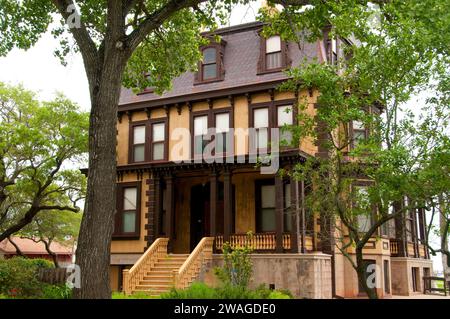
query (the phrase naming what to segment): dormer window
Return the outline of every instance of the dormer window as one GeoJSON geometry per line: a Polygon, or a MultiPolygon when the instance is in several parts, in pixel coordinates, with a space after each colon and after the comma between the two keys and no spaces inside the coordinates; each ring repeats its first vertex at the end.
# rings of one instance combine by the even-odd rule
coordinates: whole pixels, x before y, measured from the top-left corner
{"type": "Polygon", "coordinates": [[[282,67],[282,57],[281,44],[281,40],[280,36],[272,36],[267,39],[266,40],[266,70],[275,69],[282,67]]]}
{"type": "Polygon", "coordinates": [[[258,74],[262,74],[282,71],[283,69],[287,68],[290,63],[288,56],[288,50],[287,43],[281,39],[280,35],[274,35],[267,38],[263,37],[263,35],[260,35],[260,56],[258,64],[258,74]]]}
{"type": "Polygon", "coordinates": [[[213,42],[207,46],[201,48],[202,55],[202,59],[199,63],[198,67],[198,71],[196,75],[194,84],[199,84],[220,81],[224,80],[224,75],[225,73],[223,63],[225,41],[222,40],[220,43],[213,42]]]}
{"type": "Polygon", "coordinates": [[[207,80],[216,79],[218,71],[217,68],[218,63],[217,62],[217,52],[216,48],[208,48],[204,50],[203,51],[202,72],[202,78],[203,80],[207,80]]]}

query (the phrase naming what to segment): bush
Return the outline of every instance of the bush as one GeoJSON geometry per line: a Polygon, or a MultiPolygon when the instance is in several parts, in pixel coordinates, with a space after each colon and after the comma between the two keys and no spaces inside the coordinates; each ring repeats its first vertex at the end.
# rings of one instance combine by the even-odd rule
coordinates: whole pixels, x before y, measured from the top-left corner
{"type": "Polygon", "coordinates": [[[60,285],[42,284],[42,298],[45,299],[71,299],[72,295],[72,289],[67,286],[68,285],[62,284],[60,285]]]}
{"type": "Polygon", "coordinates": [[[266,288],[262,285],[253,290],[245,287],[227,284],[217,288],[212,288],[201,282],[195,282],[188,288],[183,290],[174,288],[169,292],[161,295],[161,299],[291,299],[290,293],[288,294],[282,291],[273,291],[266,288]]]}
{"type": "MultiPolygon", "coordinates": [[[[219,267],[215,268],[215,275],[226,285],[248,287],[252,274],[252,263],[250,255],[252,250],[247,244],[243,247],[237,247],[232,249],[229,243],[225,242],[223,245],[223,257],[224,263],[223,267],[219,267]]],[[[252,233],[248,233],[248,242],[251,242],[252,233]]]]}
{"type": "Polygon", "coordinates": [[[16,257],[9,259],[4,259],[0,260],[0,294],[6,295],[7,297],[28,298],[35,298],[42,295],[42,287],[43,283],[38,280],[37,273],[40,268],[51,268],[53,264],[47,260],[39,259],[28,259],[20,257],[16,257]]]}
{"type": "Polygon", "coordinates": [[[156,297],[151,296],[147,294],[144,292],[139,292],[129,295],[124,294],[126,293],[118,292],[113,292],[112,295],[112,299],[155,299],[156,297]]]}

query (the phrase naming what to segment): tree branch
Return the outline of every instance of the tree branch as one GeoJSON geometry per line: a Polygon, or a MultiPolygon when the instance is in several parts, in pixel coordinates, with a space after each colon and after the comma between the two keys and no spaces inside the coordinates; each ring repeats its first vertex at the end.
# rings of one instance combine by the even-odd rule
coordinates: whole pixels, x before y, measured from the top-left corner
{"type": "Polygon", "coordinates": [[[143,22],[129,35],[127,37],[125,45],[129,53],[132,53],[137,47],[145,38],[147,35],[156,29],[173,14],[179,10],[195,6],[207,0],[170,0],[167,4],[155,11],[149,16],[147,16],[143,22]]]}

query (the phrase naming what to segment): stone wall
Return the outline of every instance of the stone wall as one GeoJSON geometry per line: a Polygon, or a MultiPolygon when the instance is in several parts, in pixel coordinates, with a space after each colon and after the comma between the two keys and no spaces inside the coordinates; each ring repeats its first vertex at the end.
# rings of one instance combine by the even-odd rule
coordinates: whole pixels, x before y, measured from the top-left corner
{"type": "Polygon", "coordinates": [[[403,257],[391,257],[392,288],[392,293],[395,295],[404,295],[406,296],[423,293],[424,289],[423,284],[424,268],[429,268],[431,274],[433,273],[432,264],[431,260],[403,257]],[[414,291],[413,286],[412,267],[417,267],[419,270],[419,280],[417,280],[417,291],[414,291]]]}
{"type": "MultiPolygon", "coordinates": [[[[331,281],[331,256],[320,253],[314,253],[310,254],[252,254],[253,270],[253,274],[251,286],[256,287],[263,283],[267,287],[273,285],[275,289],[287,289],[291,291],[296,298],[306,298],[323,299],[332,298],[331,281]]],[[[217,285],[218,282],[213,273],[213,268],[222,264],[222,257],[219,255],[214,255],[212,265],[202,277],[201,280],[210,285],[217,285]]]]}

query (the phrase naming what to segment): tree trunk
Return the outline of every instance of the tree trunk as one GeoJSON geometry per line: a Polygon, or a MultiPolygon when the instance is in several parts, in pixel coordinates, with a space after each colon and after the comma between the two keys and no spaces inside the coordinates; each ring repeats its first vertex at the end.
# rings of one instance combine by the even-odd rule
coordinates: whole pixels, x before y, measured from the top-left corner
{"type": "MultiPolygon", "coordinates": [[[[366,275],[366,270],[367,264],[364,262],[363,257],[362,248],[357,247],[355,250],[356,258],[356,270],[358,278],[359,283],[366,293],[369,299],[378,299],[377,291],[376,290],[376,286],[372,288],[368,286],[366,275]]],[[[380,274],[376,274],[377,277],[380,274]]]]}
{"type": "Polygon", "coordinates": [[[51,245],[51,241],[47,241],[43,240],[42,241],[44,244],[45,248],[47,252],[51,257],[55,266],[55,268],[60,268],[59,265],[58,259],[56,254],[52,251],[50,247],[51,245]]]}
{"type": "Polygon", "coordinates": [[[110,246],[113,227],[113,219],[116,209],[116,132],[117,110],[121,87],[122,76],[126,61],[119,51],[113,48],[105,51],[105,56],[101,64],[101,68],[95,75],[88,73],[91,95],[91,106],[89,136],[89,162],[87,196],[80,231],[78,245],[76,253],[76,263],[80,268],[81,274],[81,287],[74,290],[74,297],[85,299],[111,299],[111,292],[109,275],[110,259],[110,246]]]}

